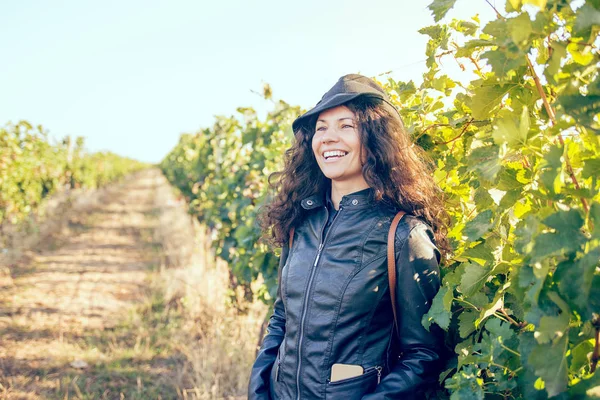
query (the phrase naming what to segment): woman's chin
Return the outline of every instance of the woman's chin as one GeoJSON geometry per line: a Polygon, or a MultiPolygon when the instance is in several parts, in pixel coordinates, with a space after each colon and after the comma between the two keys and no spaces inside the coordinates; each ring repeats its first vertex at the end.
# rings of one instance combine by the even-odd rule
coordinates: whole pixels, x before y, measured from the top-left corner
{"type": "Polygon", "coordinates": [[[325,176],[325,177],[333,181],[337,180],[341,180],[339,179],[343,178],[343,173],[332,171],[325,171],[323,172],[325,176]]]}

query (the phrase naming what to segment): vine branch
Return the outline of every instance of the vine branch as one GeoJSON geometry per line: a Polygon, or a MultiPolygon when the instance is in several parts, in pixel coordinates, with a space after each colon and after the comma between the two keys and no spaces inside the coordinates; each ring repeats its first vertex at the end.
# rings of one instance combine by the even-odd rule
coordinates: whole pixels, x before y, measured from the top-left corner
{"type": "Polygon", "coordinates": [[[471,118],[465,125],[458,136],[445,142],[435,142],[436,145],[447,144],[453,142],[457,140],[466,132],[467,128],[471,125],[474,120],[474,118],[471,118]]]}
{"type": "Polygon", "coordinates": [[[486,1],[492,8],[495,12],[498,18],[500,18],[504,19],[503,15],[499,12],[493,4],[491,4],[489,0],[486,0],[486,1]]]}
{"type": "MultiPolygon", "coordinates": [[[[537,89],[542,99],[543,104],[550,119],[552,127],[556,124],[556,118],[555,113],[548,100],[539,78],[527,54],[525,57],[531,74],[534,80],[537,89]]],[[[565,154],[564,157],[567,170],[574,184],[576,189],[580,190],[580,186],[575,175],[571,164],[567,154],[565,154]]],[[[584,209],[587,214],[589,211],[589,206],[585,198],[581,197],[580,199],[582,203],[584,209]]],[[[559,132],[557,137],[560,144],[564,147],[565,143],[562,134],[559,132]]]]}
{"type": "Polygon", "coordinates": [[[591,357],[591,364],[590,369],[591,373],[595,372],[598,362],[600,358],[600,315],[594,313],[594,317],[592,323],[595,328],[595,343],[594,350],[591,357]]]}
{"type": "Polygon", "coordinates": [[[482,74],[482,70],[475,59],[471,56],[468,57],[468,58],[474,65],[480,74],[482,74]]]}
{"type": "Polygon", "coordinates": [[[508,314],[504,308],[500,308],[499,310],[503,315],[510,323],[516,326],[520,329],[521,329],[525,326],[527,326],[527,324],[526,322],[522,322],[520,323],[516,321],[511,317],[508,314]]]}
{"type": "Polygon", "coordinates": [[[521,354],[514,350],[510,348],[505,345],[504,345],[503,341],[499,338],[499,343],[501,347],[513,354],[517,356],[517,357],[521,357],[521,354]]]}

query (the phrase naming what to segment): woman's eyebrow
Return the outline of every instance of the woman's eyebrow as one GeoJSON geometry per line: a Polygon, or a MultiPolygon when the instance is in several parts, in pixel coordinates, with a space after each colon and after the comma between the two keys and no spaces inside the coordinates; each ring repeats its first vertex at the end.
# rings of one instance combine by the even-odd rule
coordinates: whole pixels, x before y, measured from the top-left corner
{"type": "MultiPolygon", "coordinates": [[[[353,121],[355,120],[351,117],[343,117],[341,118],[340,118],[336,121],[340,121],[344,120],[349,119],[353,121]]],[[[326,123],[327,121],[322,119],[318,119],[320,120],[317,120],[317,122],[321,122],[326,123]]]]}

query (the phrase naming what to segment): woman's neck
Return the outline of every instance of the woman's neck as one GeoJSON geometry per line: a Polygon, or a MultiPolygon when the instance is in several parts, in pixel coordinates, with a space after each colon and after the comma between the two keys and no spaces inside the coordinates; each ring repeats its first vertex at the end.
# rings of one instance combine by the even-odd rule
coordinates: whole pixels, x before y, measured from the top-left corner
{"type": "Polygon", "coordinates": [[[342,197],[348,194],[352,193],[369,188],[370,187],[366,182],[358,184],[354,183],[350,185],[344,185],[344,183],[336,182],[332,181],[331,190],[331,200],[333,204],[335,209],[338,210],[342,197]]]}

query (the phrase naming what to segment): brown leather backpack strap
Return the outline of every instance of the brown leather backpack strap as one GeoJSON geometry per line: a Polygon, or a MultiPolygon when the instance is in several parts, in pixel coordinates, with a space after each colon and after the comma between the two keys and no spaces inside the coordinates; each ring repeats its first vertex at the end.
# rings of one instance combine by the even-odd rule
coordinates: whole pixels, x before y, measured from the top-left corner
{"type": "Polygon", "coordinates": [[[293,226],[290,230],[289,237],[289,243],[288,248],[291,250],[293,242],[294,234],[295,230],[293,226]]]}
{"type": "Polygon", "coordinates": [[[397,313],[396,294],[396,271],[395,248],[395,236],[398,224],[405,214],[405,211],[399,211],[392,221],[389,231],[388,236],[387,251],[388,273],[390,294],[395,326],[397,334],[399,335],[399,330],[397,313]]]}

